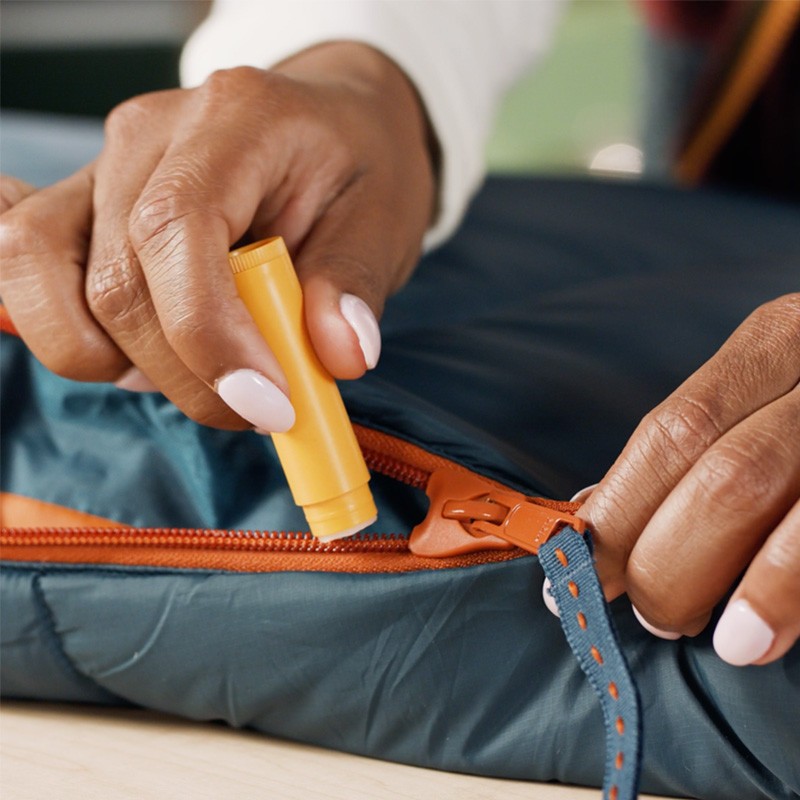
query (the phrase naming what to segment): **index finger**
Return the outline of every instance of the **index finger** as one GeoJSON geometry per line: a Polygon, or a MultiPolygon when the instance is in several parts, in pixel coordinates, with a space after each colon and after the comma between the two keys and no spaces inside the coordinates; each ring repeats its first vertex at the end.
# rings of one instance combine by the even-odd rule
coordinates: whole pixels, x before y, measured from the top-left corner
{"type": "Polygon", "coordinates": [[[246,231],[265,191],[261,176],[246,168],[248,156],[252,164],[252,142],[244,141],[234,130],[229,136],[216,129],[212,136],[203,134],[173,143],[147,183],[132,211],[129,236],[147,281],[149,291],[164,337],[180,360],[207,385],[214,387],[230,407],[257,427],[272,431],[287,429],[294,419],[287,397],[288,389],[283,371],[238,296],[228,262],[228,248],[246,231]]]}

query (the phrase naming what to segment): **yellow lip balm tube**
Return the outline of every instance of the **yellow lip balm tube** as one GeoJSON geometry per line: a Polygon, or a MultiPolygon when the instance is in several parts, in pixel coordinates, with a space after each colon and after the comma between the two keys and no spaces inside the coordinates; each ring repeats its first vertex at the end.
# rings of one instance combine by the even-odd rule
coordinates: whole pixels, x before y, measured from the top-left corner
{"type": "Polygon", "coordinates": [[[324,541],[351,535],[373,523],[377,518],[377,511],[368,484],[369,474],[336,383],[320,362],[312,346],[305,322],[302,291],[283,239],[275,237],[231,251],[229,260],[238,293],[283,369],[288,381],[291,401],[296,413],[296,422],[288,432],[271,434],[295,503],[302,507],[313,535],[324,541]]]}

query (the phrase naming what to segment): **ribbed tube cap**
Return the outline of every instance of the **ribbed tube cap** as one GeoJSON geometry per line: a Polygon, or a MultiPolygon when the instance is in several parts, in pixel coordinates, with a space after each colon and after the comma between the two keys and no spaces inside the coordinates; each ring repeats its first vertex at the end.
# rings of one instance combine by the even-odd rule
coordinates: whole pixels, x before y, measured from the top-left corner
{"type": "Polygon", "coordinates": [[[273,260],[278,257],[289,255],[282,237],[278,236],[253,244],[238,248],[229,253],[229,261],[231,269],[234,274],[242,272],[273,260]]]}

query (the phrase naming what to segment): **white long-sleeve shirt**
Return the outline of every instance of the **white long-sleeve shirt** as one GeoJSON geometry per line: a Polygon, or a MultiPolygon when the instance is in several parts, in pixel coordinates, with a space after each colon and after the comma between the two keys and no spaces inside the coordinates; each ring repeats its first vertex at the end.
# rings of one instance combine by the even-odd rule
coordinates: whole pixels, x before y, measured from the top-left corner
{"type": "Polygon", "coordinates": [[[563,1],[551,0],[216,0],[209,16],[188,41],[180,64],[183,86],[199,85],[214,70],[244,65],[267,68],[304,49],[326,41],[359,41],[382,51],[404,70],[422,99],[441,148],[442,158],[438,217],[425,239],[427,248],[445,239],[459,223],[467,204],[484,176],[486,144],[500,100],[514,79],[548,49],[563,1]]]}

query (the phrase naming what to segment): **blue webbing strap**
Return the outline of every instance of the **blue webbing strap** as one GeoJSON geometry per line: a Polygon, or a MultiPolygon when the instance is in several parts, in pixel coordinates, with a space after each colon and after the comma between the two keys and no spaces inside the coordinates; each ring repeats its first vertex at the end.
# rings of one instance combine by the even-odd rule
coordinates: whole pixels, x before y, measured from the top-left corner
{"type": "Polygon", "coordinates": [[[607,800],[632,800],[637,796],[640,770],[641,720],[638,692],[619,643],[593,562],[591,539],[588,532],[582,535],[570,527],[566,527],[539,548],[538,556],[546,575],[552,583],[551,591],[559,610],[562,628],[569,644],[600,701],[605,725],[606,754],[603,796],[607,800]]]}

